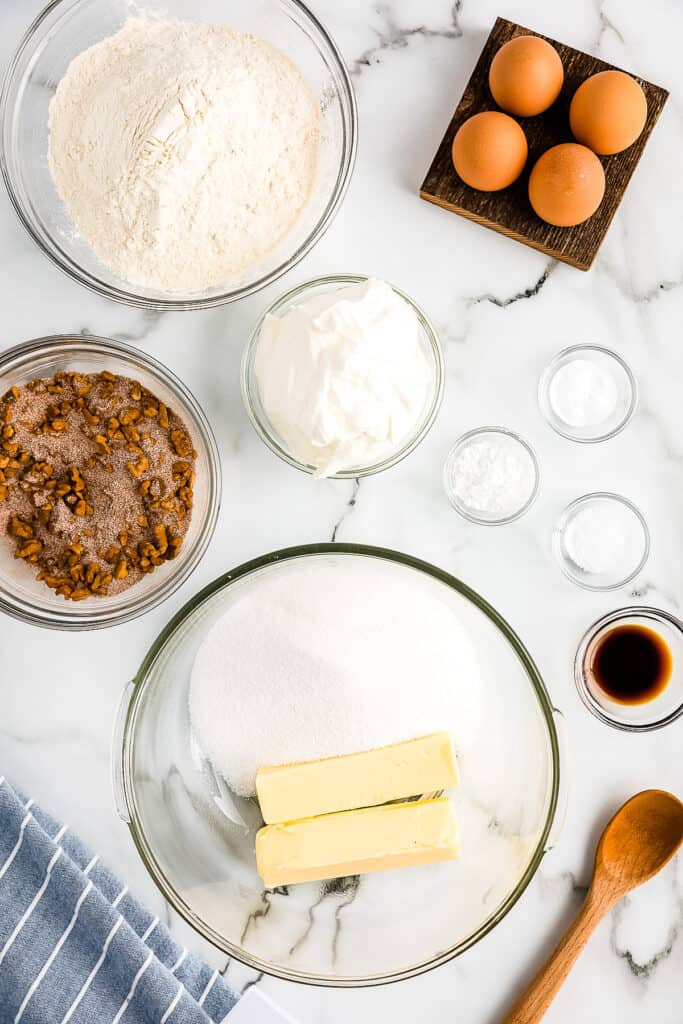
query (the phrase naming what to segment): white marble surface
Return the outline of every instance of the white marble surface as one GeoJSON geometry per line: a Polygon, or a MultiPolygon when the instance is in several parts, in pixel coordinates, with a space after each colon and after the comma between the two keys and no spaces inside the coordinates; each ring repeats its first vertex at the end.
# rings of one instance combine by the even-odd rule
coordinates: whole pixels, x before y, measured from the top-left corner
{"type": "MultiPolygon", "coordinates": [[[[683,8],[672,0],[577,0],[569,5],[483,0],[395,0],[380,4],[314,0],[314,9],[332,30],[355,76],[361,127],[358,161],[348,198],[331,229],[313,253],[272,290],[232,306],[199,314],[149,315],[98,299],[64,278],[38,252],[20,227],[3,192],[0,198],[0,287],[3,347],[40,335],[70,331],[94,332],[132,341],[167,363],[189,383],[212,421],[223,454],[224,500],[216,537],[195,576],[163,606],[125,627],[78,636],[51,632],[1,620],[0,769],[94,843],[152,907],[161,903],[113,809],[109,783],[109,739],[119,692],[164,623],[199,587],[220,572],[268,549],[332,538],[391,546],[431,560],[478,588],[516,626],[537,660],[554,701],[566,712],[573,756],[571,799],[561,843],[544,861],[528,892],[494,932],[459,960],[408,983],[366,991],[316,990],[264,978],[258,982],[306,1024],[377,1021],[493,1024],[580,904],[599,827],[624,797],[647,785],[683,791],[682,722],[656,734],[633,736],[606,729],[587,713],[574,691],[570,664],[579,635],[595,617],[620,604],[648,602],[676,612],[683,597],[681,527],[683,508],[681,413],[683,282],[681,155],[683,144],[683,8]],[[511,17],[666,85],[673,93],[592,271],[584,275],[420,201],[415,193],[496,14],[511,17]],[[359,271],[386,277],[413,295],[433,317],[443,337],[448,375],[445,402],[437,424],[423,446],[400,466],[361,484],[313,481],[276,460],[256,438],[241,406],[237,370],[242,347],[257,315],[278,290],[319,272],[359,271]],[[630,361],[641,383],[640,409],[626,432],[607,444],[580,447],[555,436],[541,419],[534,392],[540,369],[559,348],[584,339],[612,346],[630,361]],[[489,529],[467,524],[453,513],[441,489],[441,466],[451,442],[466,428],[496,421],[521,431],[536,446],[542,465],[542,495],[529,515],[508,527],[489,529]],[[551,525],[569,499],[596,488],[620,491],[640,505],[649,521],[653,540],[651,560],[636,583],[603,597],[581,592],[561,576],[550,551],[551,525]]],[[[602,1021],[680,1023],[683,988],[683,859],[609,915],[547,1016],[549,1024],[602,1021]]],[[[6,59],[41,0],[5,0],[0,11],[0,60],[6,59]]],[[[231,963],[227,974],[239,987],[254,979],[249,971],[231,963]]]]}

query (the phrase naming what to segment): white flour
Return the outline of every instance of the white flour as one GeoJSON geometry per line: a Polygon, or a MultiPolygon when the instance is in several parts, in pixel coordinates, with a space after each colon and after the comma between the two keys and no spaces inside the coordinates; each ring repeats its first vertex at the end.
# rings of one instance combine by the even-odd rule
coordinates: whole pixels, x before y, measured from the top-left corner
{"type": "Polygon", "coordinates": [[[105,264],[131,283],[168,291],[196,291],[221,283],[257,261],[287,233],[308,200],[315,179],[321,118],[316,97],[293,62],[266,41],[222,26],[130,18],[122,29],[74,58],[50,105],[49,163],[56,186],[81,235],[105,264]]]}
{"type": "Polygon", "coordinates": [[[481,710],[481,686],[477,658],[468,634],[452,610],[418,576],[383,569],[373,559],[370,566],[348,565],[344,558],[341,565],[306,570],[293,568],[280,571],[243,593],[209,632],[197,654],[192,672],[190,702],[192,724],[199,746],[238,794],[252,795],[257,768],[371,749],[441,730],[451,731],[461,749],[471,748],[476,741],[481,710]]]}

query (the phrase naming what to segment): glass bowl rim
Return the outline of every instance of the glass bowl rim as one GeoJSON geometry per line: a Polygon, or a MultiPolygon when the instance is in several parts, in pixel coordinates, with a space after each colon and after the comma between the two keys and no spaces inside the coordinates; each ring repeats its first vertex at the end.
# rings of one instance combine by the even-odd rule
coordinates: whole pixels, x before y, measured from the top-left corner
{"type": "MultiPolygon", "coordinates": [[[[274,314],[304,294],[317,288],[332,285],[358,284],[370,280],[372,275],[341,273],[324,275],[309,279],[293,287],[275,299],[259,318],[243,353],[240,372],[243,402],[249,419],[257,434],[270,450],[289,465],[309,475],[313,475],[317,468],[301,462],[289,453],[275,438],[275,430],[257,414],[253,398],[251,380],[254,361],[261,331],[267,316],[274,314]]],[[[325,479],[337,480],[348,479],[359,479],[374,475],[396,465],[417,448],[432,428],[442,403],[445,386],[445,361],[439,336],[433,323],[417,302],[401,289],[390,282],[382,279],[398,295],[407,303],[416,315],[434,362],[434,376],[431,402],[425,414],[404,445],[378,462],[338,472],[325,479]]]]}
{"type": "Polygon", "coordinates": [[[77,606],[78,616],[66,607],[63,611],[50,610],[39,614],[27,606],[15,604],[11,589],[5,588],[0,594],[0,611],[28,624],[68,631],[78,631],[112,627],[134,619],[160,604],[169,597],[188,579],[203,557],[214,533],[221,504],[222,475],[219,451],[212,428],[199,403],[190,390],[176,374],[153,356],[125,342],[96,335],[62,334],[42,336],[18,344],[0,352],[0,374],[30,367],[35,360],[54,351],[55,355],[82,352],[120,358],[131,363],[131,371],[141,364],[147,372],[172,392],[178,401],[182,416],[188,418],[199,435],[205,451],[208,467],[207,492],[207,512],[194,544],[188,555],[158,588],[150,590],[145,598],[133,599],[133,604],[121,608],[118,612],[108,613],[77,606]]]}
{"type": "MultiPolygon", "coordinates": [[[[88,0],[51,0],[34,19],[24,33],[10,59],[0,83],[0,169],[11,204],[20,222],[40,251],[66,276],[95,293],[128,306],[161,312],[215,308],[254,294],[277,280],[298,264],[323,236],[333,221],[347,193],[355,164],[358,142],[358,115],[356,99],[350,75],[338,46],[314,13],[300,0],[279,0],[280,5],[290,5],[298,10],[313,32],[318,35],[337,76],[342,110],[342,141],[338,172],[330,197],[312,230],[291,256],[256,280],[233,290],[202,298],[183,297],[152,298],[136,293],[132,288],[119,288],[86,271],[79,263],[69,257],[51,237],[49,246],[35,229],[22,201],[7,157],[9,126],[14,107],[10,108],[10,95],[24,54],[28,51],[44,21],[63,4],[75,8],[88,0]]],[[[316,38],[307,32],[307,36],[320,53],[321,49],[316,38]]]]}
{"type": "Polygon", "coordinates": [[[628,362],[614,350],[601,345],[589,343],[579,343],[567,347],[559,351],[544,368],[539,378],[538,387],[538,405],[545,421],[555,433],[564,438],[580,444],[594,444],[609,440],[621,433],[630,422],[638,405],[639,391],[637,379],[628,362]],[[575,353],[587,351],[597,352],[610,358],[618,364],[624,372],[629,384],[630,392],[630,399],[627,409],[619,423],[610,431],[596,436],[580,437],[568,430],[564,430],[548,416],[546,409],[551,407],[548,395],[550,384],[562,360],[575,353]]]}
{"type": "Polygon", "coordinates": [[[486,936],[507,914],[526,890],[548,848],[548,841],[558,809],[561,776],[565,771],[560,754],[560,743],[554,717],[559,712],[552,702],[536,664],[517,634],[499,612],[473,589],[446,571],[421,559],[387,548],[359,544],[330,542],[295,546],[275,551],[250,560],[216,578],[197,593],[172,617],[148,650],[130,685],[132,692],[123,716],[119,743],[112,744],[114,777],[120,777],[120,794],[127,813],[127,824],[133,841],[147,871],[163,896],[188,924],[213,946],[255,970],[285,980],[313,986],[336,988],[361,988],[383,985],[415,977],[452,960],[486,936]],[[174,633],[194,611],[221,589],[257,570],[282,561],[318,554],[346,554],[373,557],[418,570],[448,586],[473,603],[501,632],[520,661],[537,698],[548,738],[551,785],[545,820],[529,863],[515,887],[498,909],[479,929],[454,946],[414,965],[377,975],[357,976],[320,975],[288,968],[262,960],[226,940],[201,920],[182,899],[167,879],[148,843],[138,810],[132,781],[135,731],[151,669],[174,633]]]}
{"type": "Polygon", "coordinates": [[[521,518],[533,505],[538,495],[540,487],[540,464],[535,451],[531,444],[517,432],[509,428],[492,425],[470,429],[458,437],[449,450],[445,460],[442,475],[444,489],[451,505],[463,518],[478,525],[491,526],[505,525],[521,518]],[[526,502],[513,514],[499,518],[487,519],[479,516],[457,501],[449,485],[448,474],[451,463],[460,448],[477,436],[490,433],[506,436],[519,443],[527,452],[530,457],[534,473],[534,486],[526,502]]]}
{"type": "Polygon", "coordinates": [[[651,538],[649,528],[643,513],[636,504],[619,493],[606,491],[594,491],[577,497],[564,507],[556,521],[552,531],[552,547],[555,558],[564,576],[571,582],[585,590],[597,593],[616,590],[635,579],[643,569],[648,560],[651,547],[651,538]],[[637,565],[627,576],[609,584],[593,584],[583,581],[569,570],[561,553],[560,544],[560,535],[566,525],[568,514],[587,502],[596,499],[614,501],[629,509],[637,518],[643,530],[644,542],[642,555],[637,565]]]}
{"type": "Polygon", "coordinates": [[[580,698],[587,709],[604,724],[622,731],[636,733],[651,732],[665,727],[683,716],[683,701],[668,714],[659,719],[642,723],[630,722],[613,717],[597,702],[590,692],[584,679],[583,666],[585,656],[591,643],[602,630],[625,619],[640,618],[651,619],[671,626],[683,637],[683,622],[673,614],[653,606],[643,605],[631,605],[610,611],[595,621],[583,634],[578,645],[574,660],[574,680],[580,698]]]}

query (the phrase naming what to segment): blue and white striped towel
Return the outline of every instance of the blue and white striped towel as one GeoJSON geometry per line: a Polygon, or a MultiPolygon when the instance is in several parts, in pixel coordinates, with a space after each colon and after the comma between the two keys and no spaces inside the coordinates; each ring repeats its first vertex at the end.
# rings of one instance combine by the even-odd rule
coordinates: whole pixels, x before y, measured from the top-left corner
{"type": "Polygon", "coordinates": [[[238,999],[216,971],[175,943],[165,926],[130,895],[127,889],[75,835],[0,780],[0,1024],[207,1024],[222,1021],[238,999]]]}

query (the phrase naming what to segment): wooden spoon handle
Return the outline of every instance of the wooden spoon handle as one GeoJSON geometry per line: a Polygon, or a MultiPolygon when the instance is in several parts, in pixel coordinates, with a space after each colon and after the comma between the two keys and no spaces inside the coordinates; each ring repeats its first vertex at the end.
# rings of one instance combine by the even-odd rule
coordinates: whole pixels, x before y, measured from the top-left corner
{"type": "Polygon", "coordinates": [[[538,1024],[541,1020],[573,966],[596,926],[609,908],[610,903],[597,898],[590,892],[581,910],[553,952],[531,981],[500,1024],[538,1024]]]}

